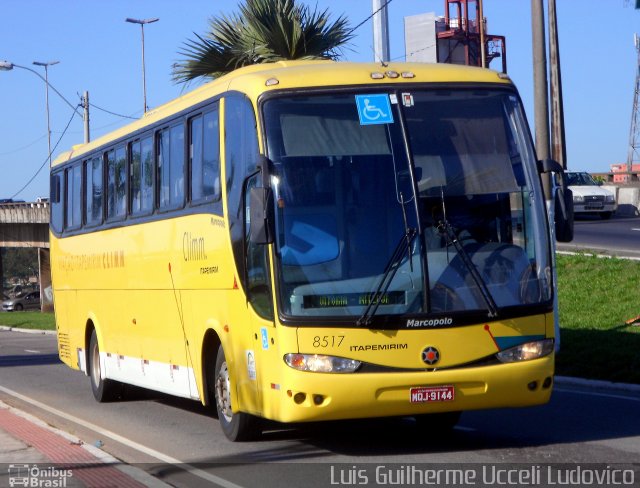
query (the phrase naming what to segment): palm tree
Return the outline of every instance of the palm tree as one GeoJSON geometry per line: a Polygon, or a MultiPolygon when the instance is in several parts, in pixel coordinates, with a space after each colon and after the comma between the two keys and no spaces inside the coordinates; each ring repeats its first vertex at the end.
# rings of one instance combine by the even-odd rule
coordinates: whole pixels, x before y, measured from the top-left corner
{"type": "Polygon", "coordinates": [[[213,17],[209,19],[210,29],[204,36],[194,33],[197,38],[186,41],[179,53],[185,59],[175,64],[173,68],[174,82],[185,83],[200,77],[209,78],[216,78],[242,66],[254,64],[296,59],[338,59],[342,46],[352,39],[352,32],[345,17],[341,16],[334,22],[330,24],[328,10],[319,11],[300,4],[293,0],[245,0],[245,4],[239,6],[241,13],[217,18],[213,17]]]}

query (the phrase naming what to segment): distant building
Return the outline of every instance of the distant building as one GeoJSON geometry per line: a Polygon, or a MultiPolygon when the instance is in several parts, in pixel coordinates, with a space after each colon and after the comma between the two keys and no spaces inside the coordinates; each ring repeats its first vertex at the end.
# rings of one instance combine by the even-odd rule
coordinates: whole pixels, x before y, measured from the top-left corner
{"type": "Polygon", "coordinates": [[[625,163],[618,164],[614,164],[610,165],[610,169],[613,174],[613,182],[623,184],[631,183],[633,181],[637,181],[640,173],[640,164],[632,164],[631,170],[631,174],[628,173],[628,165],[625,163]]]}

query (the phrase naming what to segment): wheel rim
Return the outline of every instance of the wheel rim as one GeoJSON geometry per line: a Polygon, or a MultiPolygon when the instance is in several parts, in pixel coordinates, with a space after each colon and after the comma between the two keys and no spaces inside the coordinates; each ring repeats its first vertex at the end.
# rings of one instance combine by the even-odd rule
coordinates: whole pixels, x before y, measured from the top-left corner
{"type": "Polygon", "coordinates": [[[231,407],[230,392],[230,382],[228,369],[226,361],[221,365],[221,367],[216,379],[216,398],[218,410],[224,417],[227,422],[231,421],[233,415],[231,407]]]}
{"type": "Polygon", "coordinates": [[[97,341],[92,345],[91,354],[91,377],[93,382],[96,387],[99,385],[101,376],[100,369],[100,365],[99,350],[98,346],[97,341]]]}

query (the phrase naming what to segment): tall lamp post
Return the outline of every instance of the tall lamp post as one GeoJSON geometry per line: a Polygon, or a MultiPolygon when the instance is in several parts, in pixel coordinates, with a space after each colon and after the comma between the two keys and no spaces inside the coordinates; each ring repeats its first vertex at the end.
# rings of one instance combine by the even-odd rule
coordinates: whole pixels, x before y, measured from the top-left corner
{"type": "Polygon", "coordinates": [[[144,25],[156,22],[160,19],[159,18],[139,19],[128,18],[124,21],[131,23],[138,24],[141,26],[142,54],[142,69],[143,91],[143,111],[145,114],[147,110],[146,87],[145,62],[144,32],[144,25]]]}
{"type": "Polygon", "coordinates": [[[33,73],[45,82],[46,90],[46,106],[47,124],[48,146],[49,151],[48,154],[49,164],[51,167],[51,144],[50,137],[51,133],[50,128],[49,103],[48,96],[48,89],[50,88],[64,101],[70,106],[72,110],[82,116],[78,111],[76,106],[75,106],[70,102],[52,85],[48,81],[48,66],[54,65],[59,63],[59,61],[54,61],[45,63],[41,62],[33,62],[34,65],[43,66],[45,67],[45,77],[36,71],[28,67],[15,64],[6,60],[4,61],[0,61],[0,71],[9,71],[15,68],[23,69],[33,73]]]}
{"type": "Polygon", "coordinates": [[[49,109],[49,92],[48,71],[48,67],[59,63],[59,61],[54,61],[44,62],[34,61],[32,65],[43,66],[45,70],[45,95],[46,105],[47,127],[48,150],[49,158],[49,167],[51,167],[51,159],[52,155],[51,144],[50,114],[49,109]]]}

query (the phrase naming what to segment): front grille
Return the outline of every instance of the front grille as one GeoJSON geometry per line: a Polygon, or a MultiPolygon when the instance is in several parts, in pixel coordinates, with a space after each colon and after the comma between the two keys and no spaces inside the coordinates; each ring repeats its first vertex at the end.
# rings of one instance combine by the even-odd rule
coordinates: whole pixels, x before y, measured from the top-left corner
{"type": "Polygon", "coordinates": [[[604,196],[600,195],[588,195],[590,196],[585,196],[584,199],[585,203],[590,202],[604,202],[605,198],[604,196]]]}

